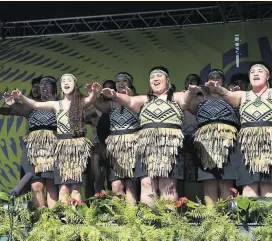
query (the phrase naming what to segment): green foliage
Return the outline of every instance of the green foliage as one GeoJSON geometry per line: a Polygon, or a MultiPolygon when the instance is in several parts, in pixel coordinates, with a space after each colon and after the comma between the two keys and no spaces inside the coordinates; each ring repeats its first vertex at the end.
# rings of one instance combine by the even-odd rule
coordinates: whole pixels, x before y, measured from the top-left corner
{"type": "MultiPolygon", "coordinates": [[[[29,201],[31,197],[27,195],[17,200],[14,211],[14,231],[13,233],[15,241],[82,241],[102,241],[106,240],[119,241],[190,241],[245,241],[250,240],[243,234],[241,234],[234,224],[232,218],[238,218],[238,214],[242,209],[246,211],[246,217],[257,222],[262,222],[266,225],[256,228],[254,232],[257,240],[272,240],[272,214],[271,210],[272,206],[271,202],[258,202],[240,198],[237,211],[229,211],[231,199],[224,200],[220,200],[213,206],[205,206],[201,202],[195,203],[186,199],[186,201],[179,201],[178,205],[172,202],[161,199],[157,200],[152,207],[143,204],[133,205],[126,202],[124,198],[113,197],[107,192],[103,192],[90,199],[90,205],[83,204],[75,200],[70,199],[69,204],[57,203],[52,210],[44,207],[40,208],[33,207],[29,201]]],[[[7,210],[0,206],[0,235],[7,235],[9,231],[9,218],[7,210]]]]}

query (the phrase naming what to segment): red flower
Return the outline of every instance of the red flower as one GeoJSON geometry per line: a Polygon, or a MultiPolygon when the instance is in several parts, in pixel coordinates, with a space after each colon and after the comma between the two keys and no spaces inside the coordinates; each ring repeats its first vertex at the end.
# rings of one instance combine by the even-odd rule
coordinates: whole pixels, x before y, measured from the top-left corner
{"type": "Polygon", "coordinates": [[[233,193],[234,195],[232,196],[236,197],[238,194],[238,192],[235,188],[231,187],[230,189],[233,193]]]}
{"type": "Polygon", "coordinates": [[[102,193],[97,193],[96,192],[95,197],[102,198],[105,196],[105,193],[104,193],[100,192],[102,193]]]}
{"type": "Polygon", "coordinates": [[[68,201],[69,202],[72,204],[76,204],[74,205],[80,206],[84,204],[83,202],[71,197],[70,197],[67,199],[68,201]]]}
{"type": "Polygon", "coordinates": [[[181,201],[177,201],[179,202],[176,202],[176,207],[181,207],[182,206],[182,202],[181,201]]]}
{"type": "Polygon", "coordinates": [[[179,203],[180,201],[183,205],[184,204],[188,202],[188,199],[185,197],[182,197],[179,199],[179,203]]]}
{"type": "Polygon", "coordinates": [[[72,202],[76,202],[78,201],[74,198],[70,197],[69,196],[68,201],[72,202]]]}
{"type": "Polygon", "coordinates": [[[82,206],[84,203],[81,201],[77,201],[77,205],[80,206],[82,206]]]}

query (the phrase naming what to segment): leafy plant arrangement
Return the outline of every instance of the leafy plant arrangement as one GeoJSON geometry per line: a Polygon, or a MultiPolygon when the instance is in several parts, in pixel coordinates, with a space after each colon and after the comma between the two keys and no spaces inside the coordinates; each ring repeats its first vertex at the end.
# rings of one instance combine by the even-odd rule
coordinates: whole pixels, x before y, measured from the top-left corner
{"type": "Polygon", "coordinates": [[[260,199],[259,197],[255,198],[251,198],[245,197],[239,195],[236,189],[232,188],[231,189],[234,195],[229,199],[225,200],[225,201],[229,200],[232,204],[228,206],[231,206],[230,210],[232,215],[231,214],[231,218],[235,223],[239,224],[254,223],[263,224],[267,216],[272,210],[272,199],[270,198],[264,198],[260,199]]]}
{"type": "Polygon", "coordinates": [[[22,241],[20,240],[25,241],[26,239],[27,233],[30,228],[31,228],[34,221],[34,217],[30,207],[31,194],[27,194],[15,199],[14,206],[13,208],[8,209],[8,195],[5,193],[1,192],[0,195],[0,237],[3,236],[8,236],[10,228],[10,215],[12,211],[13,217],[13,239],[15,240],[22,241]]]}
{"type": "MultiPolygon", "coordinates": [[[[233,221],[242,220],[256,220],[256,222],[263,222],[266,226],[256,228],[255,234],[258,240],[267,240],[271,237],[272,215],[265,212],[272,209],[272,201],[266,203],[250,201],[250,205],[244,205],[245,201],[241,201],[243,197],[233,196],[225,200],[220,200],[213,206],[205,206],[198,200],[197,204],[184,197],[180,198],[177,203],[160,199],[155,202],[153,206],[148,206],[141,203],[134,205],[127,203],[123,197],[119,198],[115,197],[109,192],[102,191],[91,198],[85,203],[70,197],[67,198],[67,203],[57,203],[54,208],[50,210],[46,207],[36,208],[29,202],[32,196],[28,195],[16,200],[14,218],[14,229],[13,236],[15,241],[53,241],[101,241],[105,240],[122,241],[151,241],[155,240],[162,241],[219,241],[243,241],[250,240],[245,235],[239,232],[233,221]],[[233,210],[233,205],[239,207],[233,210]]],[[[7,235],[9,231],[9,218],[7,210],[4,207],[6,201],[1,201],[0,206],[0,235],[7,235]]]]}

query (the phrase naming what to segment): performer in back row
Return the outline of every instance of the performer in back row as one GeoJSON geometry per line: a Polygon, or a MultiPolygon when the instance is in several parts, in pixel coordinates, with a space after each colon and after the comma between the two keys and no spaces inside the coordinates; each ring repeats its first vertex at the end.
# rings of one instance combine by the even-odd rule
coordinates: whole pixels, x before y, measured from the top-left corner
{"type": "Polygon", "coordinates": [[[183,160],[181,159],[180,150],[183,144],[183,135],[181,129],[183,118],[183,111],[195,96],[195,91],[199,92],[199,88],[188,88],[192,91],[182,92],[174,92],[169,81],[169,74],[167,69],[163,67],[155,67],[151,69],[149,76],[150,92],[146,95],[130,96],[125,94],[117,93],[113,90],[107,88],[102,90],[103,94],[111,98],[136,113],[140,113],[140,129],[135,136],[136,148],[136,158],[135,177],[141,179],[141,202],[148,204],[152,204],[158,190],[160,194],[164,198],[175,201],[178,197],[176,187],[177,179],[183,179],[183,160]]]}
{"type": "Polygon", "coordinates": [[[54,150],[55,165],[56,169],[54,178],[55,184],[60,186],[59,191],[59,200],[66,202],[68,194],[70,195],[78,200],[81,200],[80,190],[85,180],[84,172],[86,171],[87,163],[91,155],[91,142],[85,137],[84,128],[84,108],[88,107],[96,98],[96,92],[93,91],[94,85],[86,85],[86,89],[88,92],[88,97],[84,97],[79,91],[77,78],[71,74],[64,74],[61,78],[61,88],[63,97],[63,100],[57,101],[36,102],[22,95],[19,90],[12,91],[12,95],[15,99],[20,100],[31,108],[41,110],[54,111],[57,115],[57,136],[58,140],[54,150]]]}
{"type": "MultiPolygon", "coordinates": [[[[111,186],[109,182],[107,173],[109,169],[109,162],[106,156],[106,146],[105,142],[106,138],[110,135],[110,119],[108,113],[103,113],[97,109],[92,106],[85,112],[85,124],[92,124],[92,142],[94,146],[92,153],[92,162],[88,164],[87,180],[87,184],[85,188],[86,192],[86,198],[91,197],[95,190],[95,193],[100,192],[105,189],[105,178],[107,181],[107,189],[111,189],[111,186]]],[[[111,88],[116,90],[115,82],[112,80],[105,80],[103,84],[103,88],[111,88]]],[[[104,102],[108,101],[112,101],[112,100],[102,95],[100,95],[99,101],[104,102]]]]}
{"type": "Polygon", "coordinates": [[[241,121],[241,130],[239,134],[239,141],[241,144],[241,150],[243,154],[244,164],[241,165],[239,169],[239,177],[237,181],[237,185],[244,186],[243,191],[243,196],[272,196],[272,176],[271,172],[272,156],[272,90],[269,86],[269,82],[270,72],[267,66],[263,62],[258,62],[252,64],[249,70],[249,78],[252,89],[249,91],[229,91],[223,87],[221,83],[215,80],[209,80],[206,84],[211,90],[215,92],[235,108],[239,108],[241,121]]]}

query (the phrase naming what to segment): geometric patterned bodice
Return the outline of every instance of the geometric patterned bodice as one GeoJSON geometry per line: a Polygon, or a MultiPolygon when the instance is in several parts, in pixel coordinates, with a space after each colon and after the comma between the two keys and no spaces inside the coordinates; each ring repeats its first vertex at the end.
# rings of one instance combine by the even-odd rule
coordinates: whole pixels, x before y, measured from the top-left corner
{"type": "Polygon", "coordinates": [[[196,113],[197,121],[198,125],[204,125],[213,122],[220,122],[220,121],[235,125],[235,126],[239,126],[240,125],[239,118],[239,114],[238,110],[233,108],[230,104],[223,100],[205,100],[205,101],[198,105],[197,110],[197,115],[196,113]]]}
{"type": "Polygon", "coordinates": [[[270,91],[267,99],[261,99],[260,101],[256,102],[254,99],[250,100],[249,97],[249,92],[246,92],[246,100],[244,104],[240,107],[240,114],[241,124],[252,122],[267,121],[271,122],[272,120],[272,104],[271,91],[270,91]]]}
{"type": "Polygon", "coordinates": [[[196,116],[190,113],[189,111],[185,110],[184,115],[184,119],[182,129],[183,134],[187,137],[188,136],[193,136],[197,130],[197,125],[196,116]]]}
{"type": "Polygon", "coordinates": [[[131,130],[135,130],[139,129],[139,115],[133,112],[127,108],[125,107],[117,107],[113,106],[113,108],[109,114],[110,120],[110,131],[114,131],[131,130]]]}
{"type": "Polygon", "coordinates": [[[57,118],[57,133],[60,134],[69,134],[73,133],[73,129],[72,131],[69,120],[69,115],[68,117],[69,110],[64,111],[62,101],[59,101],[59,110],[56,114],[57,118]]]}
{"type": "Polygon", "coordinates": [[[140,125],[142,126],[147,124],[158,123],[172,124],[179,125],[181,128],[183,122],[184,116],[184,112],[175,101],[170,101],[166,100],[167,96],[161,96],[163,97],[158,97],[152,100],[147,102],[144,104],[140,113],[140,125]]]}
{"type": "Polygon", "coordinates": [[[42,110],[38,110],[34,109],[30,114],[28,118],[28,127],[30,131],[37,128],[46,129],[48,129],[56,131],[57,129],[56,113],[54,112],[46,111],[42,110]]]}

